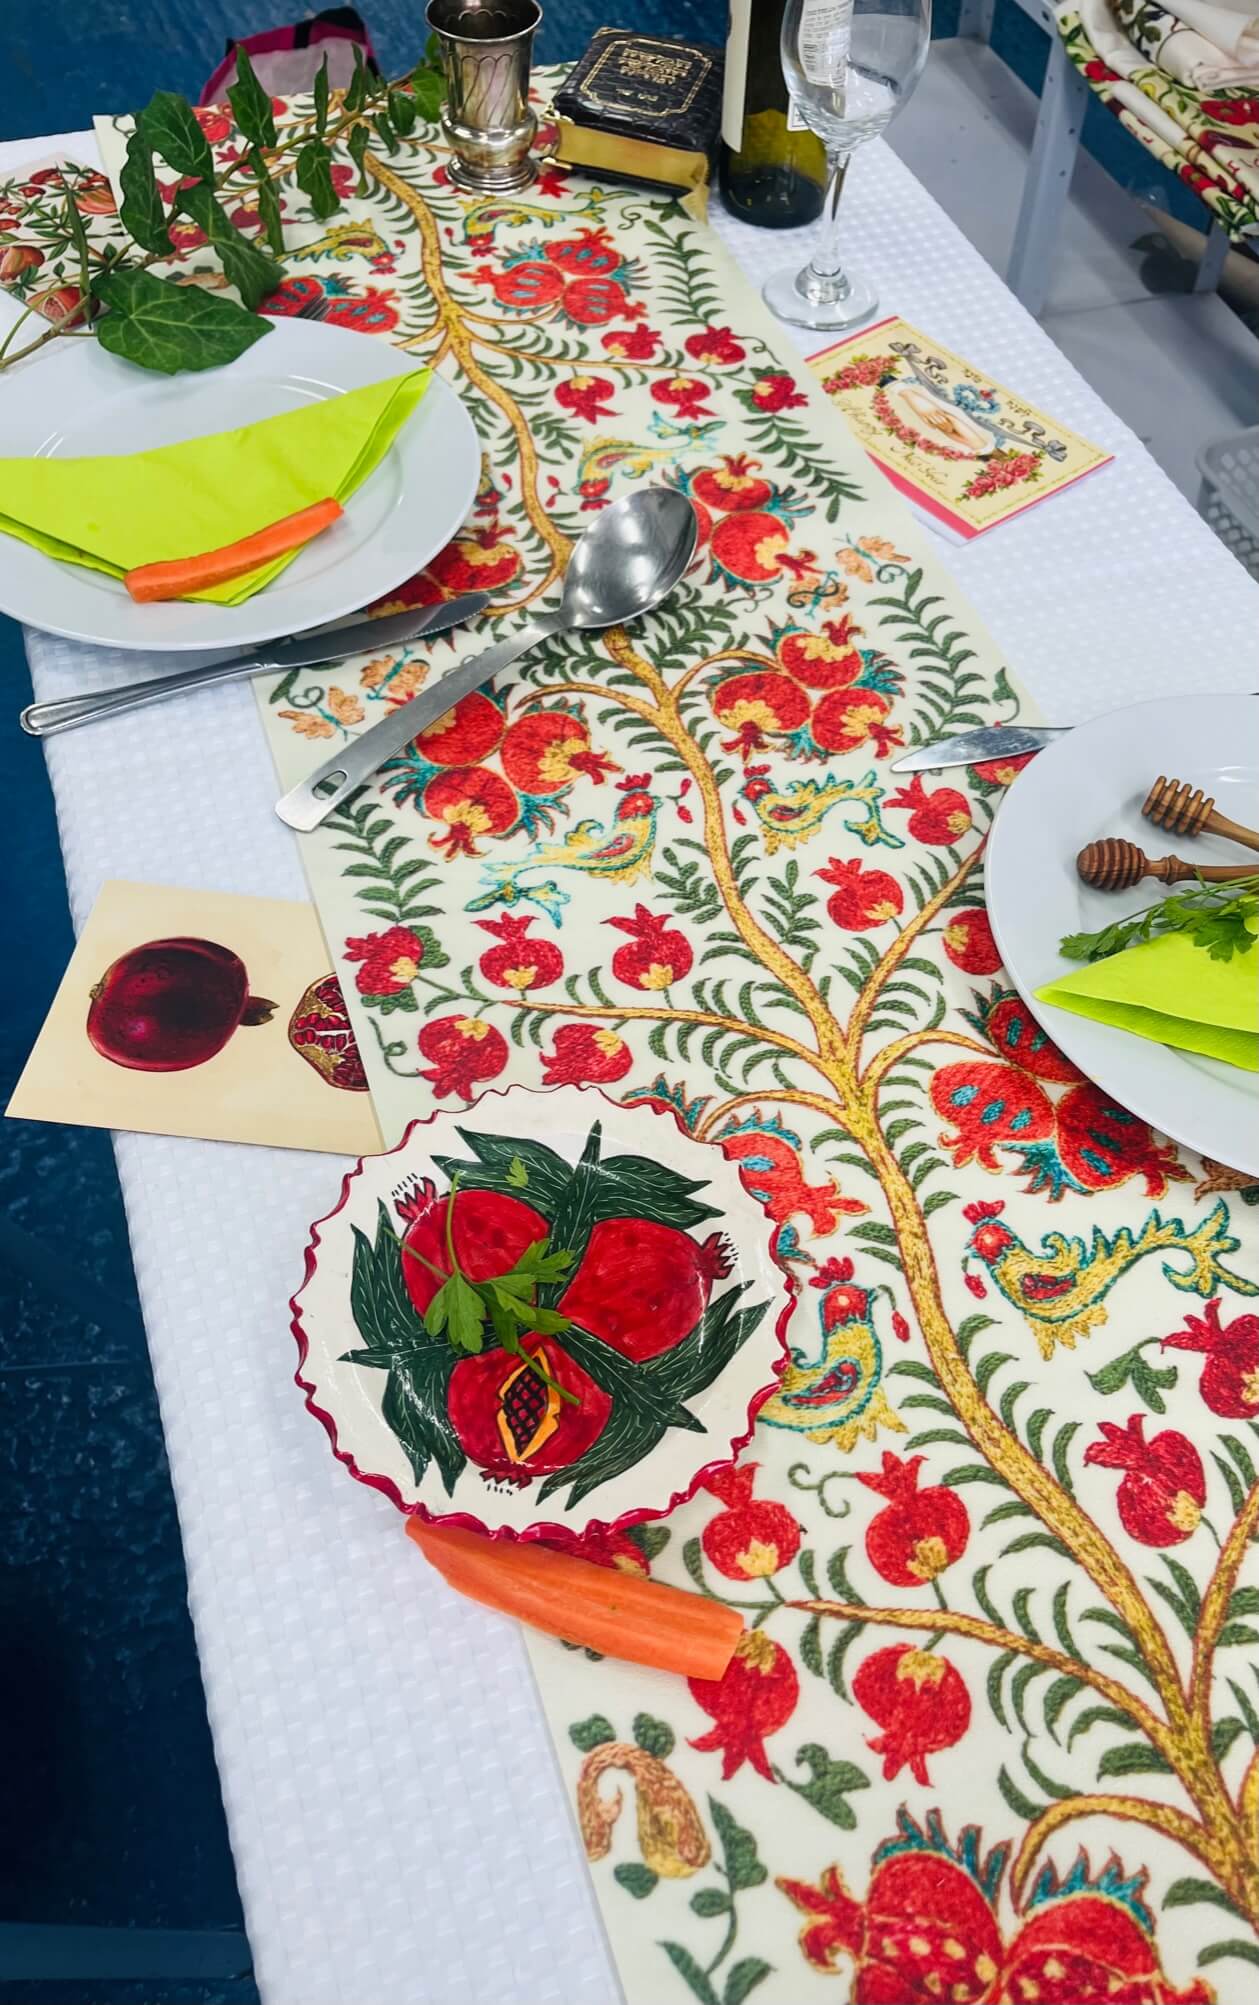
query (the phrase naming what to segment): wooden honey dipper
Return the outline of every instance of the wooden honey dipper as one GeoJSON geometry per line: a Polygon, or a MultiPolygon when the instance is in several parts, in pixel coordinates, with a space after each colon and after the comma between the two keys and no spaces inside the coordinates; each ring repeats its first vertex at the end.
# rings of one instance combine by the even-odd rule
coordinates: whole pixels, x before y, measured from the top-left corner
{"type": "Polygon", "coordinates": [[[1194,837],[1206,832],[1218,834],[1249,848],[1259,850],[1259,833],[1217,812],[1213,798],[1205,796],[1201,789],[1191,789],[1189,784],[1160,775],[1153,784],[1141,810],[1143,816],[1158,826],[1176,835],[1194,837]]]}
{"type": "Polygon", "coordinates": [[[1174,855],[1151,860],[1136,844],[1121,838],[1105,838],[1089,844],[1077,855],[1077,871],[1081,880],[1092,888],[1104,891],[1127,889],[1148,876],[1169,885],[1188,880],[1226,882],[1259,875],[1250,864],[1197,866],[1174,855]]]}

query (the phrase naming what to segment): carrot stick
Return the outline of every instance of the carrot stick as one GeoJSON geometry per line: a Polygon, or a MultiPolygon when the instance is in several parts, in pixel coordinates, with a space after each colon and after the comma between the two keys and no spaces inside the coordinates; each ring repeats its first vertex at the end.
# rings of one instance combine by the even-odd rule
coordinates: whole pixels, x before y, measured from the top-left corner
{"type": "Polygon", "coordinates": [[[123,580],[133,600],[143,603],[181,598],[245,574],[307,543],[344,513],[339,502],[329,497],[287,516],[225,547],[185,558],[147,564],[128,571],[123,580]]]}
{"type": "Polygon", "coordinates": [[[406,1531],[444,1578],[461,1593],[566,1641],[653,1668],[709,1681],[722,1678],[744,1629],[739,1612],[720,1603],[614,1568],[605,1568],[539,1543],[495,1539],[454,1526],[436,1526],[410,1515],[406,1531]]]}

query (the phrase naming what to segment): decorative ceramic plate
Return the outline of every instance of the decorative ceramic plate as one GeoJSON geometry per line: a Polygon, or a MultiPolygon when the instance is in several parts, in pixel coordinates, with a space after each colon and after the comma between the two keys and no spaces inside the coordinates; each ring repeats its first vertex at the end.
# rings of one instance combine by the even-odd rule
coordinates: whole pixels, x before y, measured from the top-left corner
{"type": "Polygon", "coordinates": [[[352,1475],[386,1492],[400,1508],[510,1536],[576,1537],[666,1513],[740,1450],[783,1365],[791,1283],[770,1257],[767,1217],[718,1149],[684,1138],[666,1113],[619,1106],[592,1089],[565,1088],[541,1094],[519,1088],[485,1095],[474,1110],[415,1122],[393,1152],[364,1160],[345,1179],[337,1206],[311,1229],[304,1282],[292,1304],[300,1355],[297,1381],[352,1475]]]}
{"type": "Polygon", "coordinates": [[[1080,966],[1060,954],[1058,941],[1071,932],[1091,931],[1143,908],[1162,894],[1150,880],[1116,894],[1094,891],[1080,882],[1074,862],[1081,847],[1106,835],[1128,838],[1153,856],[1174,852],[1205,864],[1245,861],[1238,846],[1211,835],[1179,840],[1142,819],[1140,807],[1159,773],[1187,781],[1214,796],[1221,812],[1249,826],[1259,824],[1259,700],[1243,694],[1154,700],[1109,713],[1076,728],[1039,753],[1011,786],[1000,807],[989,841],[985,870],[987,904],[1001,957],[1028,1009],[1066,1055],[1123,1108],[1178,1141],[1235,1170],[1259,1173],[1259,1076],[1199,1055],[1168,1047],[1035,1000],[1036,989],[1080,966]]]}
{"type": "MultiPolygon", "coordinates": [[[[0,610],[30,625],[77,640],[135,650],[241,649],[343,617],[368,605],[418,572],[454,535],[472,506],[481,462],[476,430],[457,395],[436,376],[380,464],[347,501],[344,517],[299,555],[271,584],[238,606],[176,601],[142,605],[133,602],[121,581],[91,569],[61,562],[12,537],[0,536],[0,610]]],[[[295,319],[274,321],[270,332],[225,368],[168,377],[134,367],[89,340],[66,340],[25,368],[0,405],[0,456],[66,457],[137,452],[242,426],[412,371],[417,363],[385,341],[365,339],[353,330],[295,319]]]]}

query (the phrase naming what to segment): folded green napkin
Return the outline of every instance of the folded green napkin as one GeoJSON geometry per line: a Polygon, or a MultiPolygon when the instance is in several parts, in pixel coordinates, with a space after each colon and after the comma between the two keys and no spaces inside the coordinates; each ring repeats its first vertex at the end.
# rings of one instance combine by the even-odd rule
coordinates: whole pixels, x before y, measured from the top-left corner
{"type": "MultiPolygon", "coordinates": [[[[308,404],[252,425],[139,453],[85,458],[0,459],[0,529],[53,556],[120,578],[136,566],[198,555],[228,545],[330,495],[343,503],[377,466],[429,385],[430,371],[421,370],[308,404]]],[[[294,551],[234,580],[187,595],[192,599],[236,606],[263,587],[293,560],[294,551]]]]}
{"type": "Polygon", "coordinates": [[[1084,967],[1035,991],[1038,1000],[1174,1047],[1200,1053],[1250,1071],[1259,1071],[1259,943],[1225,961],[1215,960],[1180,933],[1170,932],[1084,967]]]}

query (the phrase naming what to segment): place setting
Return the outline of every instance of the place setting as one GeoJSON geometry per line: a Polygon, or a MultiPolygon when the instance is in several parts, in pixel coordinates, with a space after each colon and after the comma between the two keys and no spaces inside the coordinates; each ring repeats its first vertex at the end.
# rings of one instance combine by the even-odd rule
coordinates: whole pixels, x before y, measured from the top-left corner
{"type": "MultiPolygon", "coordinates": [[[[230,1325],[202,1430],[273,1429],[235,1491],[241,1528],[273,1506],[265,1589],[232,1560],[260,1629],[283,1607],[284,1683],[340,1791],[388,1706],[425,1720],[425,1774],[390,1712],[388,1775],[365,1769],[358,1852],[464,1785],[454,1761],[518,1623],[567,1818],[478,1729],[476,1762],[505,1824],[527,1820],[593,1884],[608,1980],[631,2004],[790,2005],[822,1974],[853,1998],[1098,1998],[1240,2005],[1259,1910],[1251,1854],[1259,1721],[1248,1683],[1259,1418],[1259,696],[1193,687],[1090,715],[1088,664],[1069,664],[1046,721],[949,568],[959,541],[1024,563],[1035,523],[1123,473],[1114,456],[921,331],[879,273],[847,275],[839,252],[849,158],[911,95],[927,55],[926,11],[913,0],[735,9],[728,50],[605,27],[577,66],[533,64],[534,0],[431,1],[415,68],[388,80],[360,52],[279,93],[240,42],[217,96],[97,119],[99,167],[64,156],[0,184],[0,278],[17,300],[0,344],[0,608],[30,628],[36,688],[18,721],[48,748],[60,806],[135,774],[207,837],[202,876],[155,850],[143,882],[107,872],[7,1115],[112,1129],[128,1174],[194,1269],[286,1277],[230,1325]],[[717,196],[747,223],[822,222],[814,256],[756,289],[705,218],[717,196]],[[369,1543],[391,1585],[366,1648],[328,1585],[369,1543]],[[268,1166],[276,1207],[218,1237],[244,1157],[268,1166]],[[409,1623],[476,1638],[477,1662],[409,1660],[409,1623]],[[289,1496],[332,1572],[277,1552],[289,1496]],[[229,713],[269,755],[263,785],[223,754],[229,713]],[[244,850],[214,843],[220,817],[249,828],[244,850]]],[[[252,1732],[274,1697],[277,1658],[242,1640],[240,1706],[252,1732]]],[[[493,1863],[483,1822],[450,1837],[449,1900],[493,1863]]],[[[391,1923],[434,1997],[453,1969],[411,1913],[391,1923]]],[[[179,1364],[155,1283],[152,1339],[171,1413],[179,1364]]],[[[587,1996],[560,1947],[556,1996],[587,1996]]],[[[215,1588],[193,1589],[207,1637],[215,1588]]]]}

